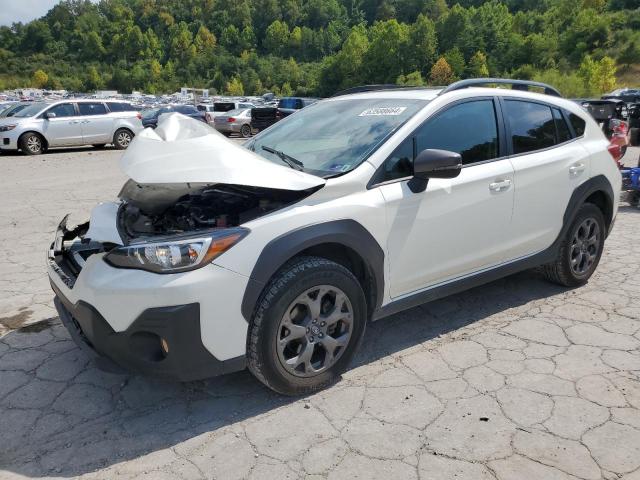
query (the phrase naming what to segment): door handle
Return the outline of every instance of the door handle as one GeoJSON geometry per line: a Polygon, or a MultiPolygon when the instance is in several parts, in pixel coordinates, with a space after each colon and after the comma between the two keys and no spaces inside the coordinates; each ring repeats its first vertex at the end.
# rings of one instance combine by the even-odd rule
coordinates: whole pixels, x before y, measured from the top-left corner
{"type": "Polygon", "coordinates": [[[85,120],[80,123],[87,124],[85,123],[90,123],[90,121],[89,120],[85,120]]]}
{"type": "Polygon", "coordinates": [[[585,169],[586,168],[584,164],[582,163],[578,163],[573,165],[569,168],[569,171],[570,173],[575,175],[583,172],[585,169]]]}
{"type": "Polygon", "coordinates": [[[69,124],[76,124],[80,122],[76,120],[77,121],[70,121],[69,124]]]}
{"type": "Polygon", "coordinates": [[[499,192],[505,190],[507,190],[511,185],[511,180],[507,179],[503,180],[498,180],[494,182],[492,182],[489,186],[490,191],[499,192]]]}

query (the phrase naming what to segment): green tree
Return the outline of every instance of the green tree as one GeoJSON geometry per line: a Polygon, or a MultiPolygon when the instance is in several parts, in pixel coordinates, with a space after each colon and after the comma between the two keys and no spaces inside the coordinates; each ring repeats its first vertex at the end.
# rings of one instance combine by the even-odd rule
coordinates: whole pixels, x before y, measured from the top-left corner
{"type": "Polygon", "coordinates": [[[87,70],[86,78],[85,79],[84,84],[87,91],[92,91],[100,89],[104,87],[104,83],[102,78],[98,72],[95,66],[91,65],[87,70]]]}
{"type": "Polygon", "coordinates": [[[289,40],[290,33],[287,24],[276,19],[266,30],[265,37],[264,46],[267,50],[276,54],[282,54],[287,47],[289,40]]]}
{"type": "Polygon", "coordinates": [[[32,78],[32,83],[33,87],[38,88],[44,88],[46,85],[49,79],[49,77],[46,72],[40,69],[38,69],[33,73],[32,78]]]}
{"type": "Polygon", "coordinates": [[[618,62],[628,68],[633,64],[637,64],[640,63],[640,42],[634,40],[630,42],[622,51],[618,57],[618,62]]]}
{"type": "Polygon", "coordinates": [[[406,75],[401,75],[396,79],[396,83],[400,85],[421,86],[425,85],[424,79],[419,71],[415,71],[410,73],[406,75]]]}
{"type": "Polygon", "coordinates": [[[478,50],[471,58],[468,65],[468,76],[472,78],[489,77],[489,70],[487,66],[487,58],[485,54],[478,50]]]}
{"type": "Polygon", "coordinates": [[[454,48],[448,51],[444,55],[445,59],[449,65],[454,75],[454,79],[458,79],[462,77],[466,69],[466,65],[464,57],[462,53],[458,47],[454,47],[454,48]]]}
{"type": "Polygon", "coordinates": [[[407,56],[410,50],[409,45],[409,27],[405,24],[398,23],[395,19],[375,23],[370,31],[371,42],[363,60],[363,68],[368,81],[375,83],[392,83],[399,75],[403,74],[408,62],[407,56]]]}
{"type": "Polygon", "coordinates": [[[429,18],[422,14],[419,14],[415,23],[410,27],[409,38],[409,47],[413,54],[411,60],[411,67],[423,73],[427,73],[437,58],[437,45],[438,47],[435,25],[429,18]]]}
{"type": "Polygon", "coordinates": [[[226,91],[229,95],[236,96],[240,96],[244,95],[244,89],[241,79],[234,75],[226,85],[226,91]]]}

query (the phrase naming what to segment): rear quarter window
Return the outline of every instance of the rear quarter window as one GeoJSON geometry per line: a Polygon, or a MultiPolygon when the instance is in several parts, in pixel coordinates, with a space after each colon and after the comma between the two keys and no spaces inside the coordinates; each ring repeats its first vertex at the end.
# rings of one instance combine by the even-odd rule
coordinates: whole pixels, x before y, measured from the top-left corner
{"type": "Polygon", "coordinates": [[[571,113],[569,115],[569,120],[572,126],[576,136],[577,137],[583,136],[585,131],[586,123],[582,118],[575,114],[571,113]]]}

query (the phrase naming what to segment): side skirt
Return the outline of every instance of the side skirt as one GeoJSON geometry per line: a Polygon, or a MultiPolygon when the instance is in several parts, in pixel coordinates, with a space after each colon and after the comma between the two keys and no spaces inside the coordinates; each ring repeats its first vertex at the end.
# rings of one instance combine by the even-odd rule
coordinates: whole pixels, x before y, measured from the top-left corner
{"type": "Polygon", "coordinates": [[[500,265],[489,270],[482,271],[459,279],[455,279],[444,284],[437,285],[391,302],[375,311],[372,317],[372,322],[420,305],[494,281],[507,276],[551,262],[556,258],[557,246],[555,242],[551,247],[536,254],[504,264],[500,265]]]}

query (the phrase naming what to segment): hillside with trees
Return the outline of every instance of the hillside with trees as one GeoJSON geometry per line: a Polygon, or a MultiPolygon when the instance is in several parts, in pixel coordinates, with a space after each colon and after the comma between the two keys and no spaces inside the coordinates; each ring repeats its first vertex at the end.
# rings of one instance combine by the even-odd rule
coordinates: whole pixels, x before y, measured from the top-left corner
{"type": "Polygon", "coordinates": [[[66,0],[51,9],[44,17],[25,24],[0,27],[0,90],[30,86],[77,91],[90,91],[107,88],[125,92],[140,90],[151,93],[174,92],[182,86],[210,88],[212,92],[246,95],[261,94],[269,90],[281,95],[329,95],[337,90],[358,84],[385,83],[445,85],[457,79],[490,75],[540,80],[555,84],[566,96],[591,96],[616,88],[616,74],[638,87],[640,79],[628,72],[637,72],[640,61],[640,0],[197,0],[103,0],[96,4],[86,0],[66,0]]]}

